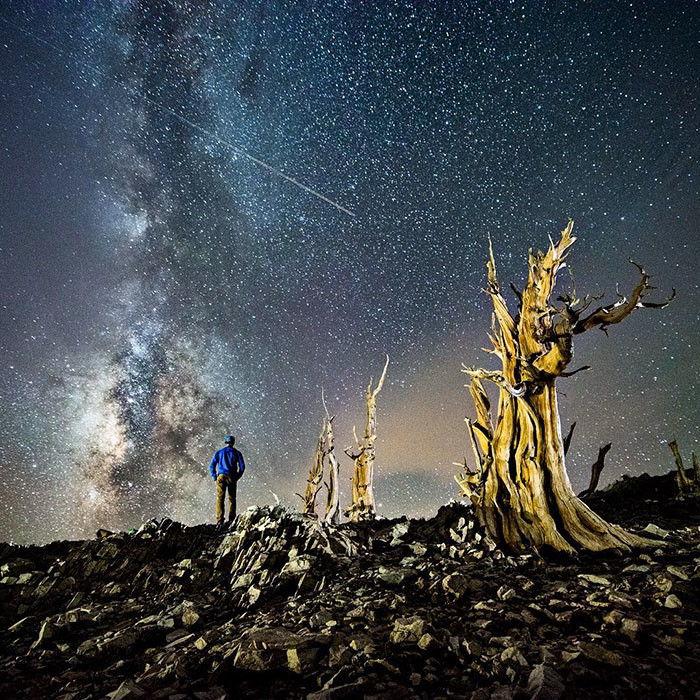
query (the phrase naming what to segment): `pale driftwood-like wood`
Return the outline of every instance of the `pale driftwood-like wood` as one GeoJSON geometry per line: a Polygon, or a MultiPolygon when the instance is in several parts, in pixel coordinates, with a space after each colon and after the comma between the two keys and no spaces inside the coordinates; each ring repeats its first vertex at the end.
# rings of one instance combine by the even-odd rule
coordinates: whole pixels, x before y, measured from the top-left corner
{"type": "Polygon", "coordinates": [[[339,467],[337,459],[334,453],[334,441],[332,425],[334,417],[329,414],[323,389],[321,396],[325,414],[322,428],[319,435],[312,463],[307,480],[305,495],[298,494],[303,500],[303,514],[321,518],[316,511],[316,499],[322,483],[327,487],[327,496],[325,512],[322,519],[327,522],[334,524],[338,523],[340,509],[339,505],[338,476],[339,467]],[[329,475],[328,482],[322,481],[327,469],[329,475]]]}
{"type": "Polygon", "coordinates": [[[365,431],[362,441],[359,441],[354,426],[353,431],[356,445],[355,450],[351,447],[346,448],[345,453],[354,461],[354,470],[352,482],[352,500],[346,514],[351,521],[368,520],[376,518],[376,510],[373,492],[373,475],[375,455],[376,427],[376,399],[384,384],[389,363],[389,356],[387,355],[386,362],[380,379],[376,387],[372,389],[373,379],[370,379],[366,392],[366,403],[367,417],[365,431]]]}
{"type": "Polygon", "coordinates": [[[623,297],[615,304],[600,308],[584,317],[592,298],[577,299],[575,291],[557,298],[563,304],[557,308],[551,300],[558,273],[564,266],[569,249],[575,241],[572,231],[573,222],[569,222],[557,243],[551,242],[547,253],[529,253],[527,284],[519,297],[519,314],[512,315],[502,294],[496,274],[493,250],[490,245],[487,290],[494,307],[490,352],[500,359],[502,367],[499,371],[463,367],[471,378],[470,389],[477,413],[476,421],[467,420],[469,438],[475,455],[476,470],[465,468],[456,478],[464,494],[471,499],[481,520],[494,539],[516,552],[551,549],[571,553],[584,549],[594,551],[645,546],[646,541],[602,519],[573,493],[566,469],[555,383],[558,377],[572,375],[568,367],[573,358],[573,336],[595,327],[603,329],[620,322],[637,308],[665,306],[668,302],[653,304],[644,301],[649,289],[649,277],[639,265],[641,279],[628,299],[623,297]],[[483,386],[484,381],[495,383],[499,389],[497,419],[492,421],[490,407],[483,386]]]}
{"type": "Polygon", "coordinates": [[[325,455],[328,466],[327,501],[326,504],[325,521],[331,524],[338,524],[340,515],[339,494],[338,484],[339,468],[338,460],[334,452],[334,440],[332,424],[334,417],[330,416],[323,395],[322,396],[326,416],[325,427],[326,436],[325,445],[325,455]]]}
{"type": "Polygon", "coordinates": [[[306,489],[303,497],[303,514],[311,516],[316,516],[316,498],[319,490],[320,490],[324,472],[324,464],[326,437],[326,420],[324,420],[323,427],[319,435],[312,463],[307,480],[306,489]]]}

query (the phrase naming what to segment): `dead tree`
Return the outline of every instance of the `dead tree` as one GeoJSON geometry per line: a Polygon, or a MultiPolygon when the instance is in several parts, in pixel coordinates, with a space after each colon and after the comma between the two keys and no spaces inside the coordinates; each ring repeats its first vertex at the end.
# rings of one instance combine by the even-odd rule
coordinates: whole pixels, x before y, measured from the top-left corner
{"type": "Polygon", "coordinates": [[[558,271],[564,266],[568,250],[575,241],[572,231],[573,222],[569,222],[558,243],[551,242],[547,253],[530,253],[528,281],[522,293],[518,293],[519,313],[512,315],[500,290],[492,248],[489,253],[487,290],[494,307],[490,352],[499,358],[503,367],[499,371],[463,367],[471,377],[470,390],[476,409],[476,421],[467,419],[468,431],[476,462],[476,470],[470,471],[465,463],[463,472],[456,478],[466,496],[471,498],[484,525],[494,539],[516,552],[549,549],[571,553],[582,549],[596,551],[611,549],[626,550],[633,546],[644,546],[646,541],[602,519],[574,494],[566,470],[555,381],[576,373],[567,369],[573,358],[573,336],[595,328],[605,329],[623,320],[637,308],[666,306],[670,299],[660,304],[649,303],[644,299],[651,288],[648,274],[638,264],[640,279],[628,298],[621,296],[617,302],[586,313],[593,298],[576,299],[576,291],[557,297],[562,306],[555,306],[551,299],[558,271]],[[494,423],[483,381],[495,383],[499,391],[497,418],[494,423]]]}
{"type": "Polygon", "coordinates": [[[591,467],[591,475],[588,488],[579,494],[580,499],[581,498],[594,492],[598,485],[601,474],[605,466],[605,458],[611,447],[611,442],[599,448],[598,458],[591,467]]]}
{"type": "Polygon", "coordinates": [[[305,493],[302,498],[303,502],[303,514],[311,516],[316,516],[316,498],[323,479],[326,438],[326,430],[327,420],[324,419],[323,427],[319,435],[312,463],[307,480],[305,493]]]}
{"type": "Polygon", "coordinates": [[[563,441],[563,445],[564,455],[568,454],[573,435],[576,425],[576,420],[571,425],[569,431],[563,441]]]}
{"type": "Polygon", "coordinates": [[[329,414],[322,388],[321,396],[325,414],[322,428],[318,438],[304,496],[298,494],[303,501],[303,514],[318,517],[316,510],[316,498],[322,483],[326,486],[328,492],[324,520],[336,524],[339,518],[338,467],[338,462],[334,452],[334,441],[332,423],[335,417],[329,414]],[[327,469],[330,477],[327,483],[322,481],[327,469]]]}
{"type": "Polygon", "coordinates": [[[340,513],[338,482],[339,466],[337,458],[334,452],[334,439],[332,426],[332,422],[334,418],[330,416],[322,393],[322,398],[326,415],[325,428],[325,453],[328,466],[327,499],[326,505],[325,522],[333,524],[338,524],[340,513]]]}
{"type": "Polygon", "coordinates": [[[351,447],[346,448],[345,453],[354,461],[354,470],[352,482],[352,501],[346,513],[350,520],[354,521],[375,519],[376,513],[373,491],[373,474],[375,454],[376,428],[376,399],[383,386],[385,380],[389,362],[388,356],[380,379],[375,389],[372,388],[373,381],[371,377],[366,392],[366,399],[367,417],[365,431],[362,441],[359,441],[354,426],[353,431],[356,445],[355,450],[351,447]]]}
{"type": "Polygon", "coordinates": [[[700,495],[700,466],[694,451],[692,455],[693,474],[689,477],[685,469],[682,457],[680,453],[677,441],[675,439],[667,443],[673,454],[677,469],[676,478],[679,491],[679,495],[681,498],[688,495],[700,495]]]}

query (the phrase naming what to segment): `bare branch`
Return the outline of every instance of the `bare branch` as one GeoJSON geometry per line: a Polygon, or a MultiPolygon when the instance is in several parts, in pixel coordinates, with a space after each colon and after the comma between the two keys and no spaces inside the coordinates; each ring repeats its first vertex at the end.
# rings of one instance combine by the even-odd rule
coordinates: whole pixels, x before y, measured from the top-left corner
{"type": "Polygon", "coordinates": [[[571,425],[568,433],[563,442],[563,447],[565,456],[568,452],[576,425],[576,420],[571,425]]]}
{"type": "Polygon", "coordinates": [[[575,370],[566,372],[561,372],[558,376],[565,377],[570,377],[582,371],[586,371],[591,369],[591,366],[585,365],[575,370]]]}
{"type": "Polygon", "coordinates": [[[671,296],[662,302],[656,303],[643,301],[646,292],[654,288],[649,285],[650,277],[642,266],[630,260],[640,271],[640,280],[632,291],[628,300],[624,295],[612,306],[601,306],[585,318],[579,318],[572,328],[573,334],[578,334],[598,326],[605,331],[608,326],[621,322],[637,308],[665,308],[675,297],[675,288],[672,292],[671,296]]]}
{"type": "Polygon", "coordinates": [[[321,394],[322,402],[325,412],[327,419],[331,420],[329,412],[326,404],[324,390],[322,386],[321,394]]]}
{"type": "Polygon", "coordinates": [[[515,386],[511,385],[505,378],[502,372],[468,367],[464,363],[462,371],[470,375],[471,377],[490,381],[496,384],[514,397],[520,397],[524,396],[527,390],[527,385],[523,382],[515,386]]]}
{"type": "Polygon", "coordinates": [[[376,397],[383,387],[386,376],[389,363],[389,356],[387,353],[386,357],[386,361],[380,380],[375,389],[372,393],[373,398],[377,398],[376,397]]]}
{"type": "Polygon", "coordinates": [[[521,291],[517,288],[513,282],[510,282],[510,287],[518,299],[519,307],[522,307],[523,300],[523,296],[521,291]]]}
{"type": "Polygon", "coordinates": [[[605,458],[611,447],[611,443],[609,443],[599,448],[598,458],[591,468],[591,476],[588,488],[580,494],[580,497],[587,495],[594,492],[598,485],[600,476],[605,466],[605,458]]]}

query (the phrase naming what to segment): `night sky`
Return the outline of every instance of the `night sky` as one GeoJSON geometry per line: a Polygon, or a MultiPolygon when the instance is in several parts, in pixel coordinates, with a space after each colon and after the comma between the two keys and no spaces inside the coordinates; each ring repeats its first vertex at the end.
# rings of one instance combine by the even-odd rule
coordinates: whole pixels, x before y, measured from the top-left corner
{"type": "Polygon", "coordinates": [[[676,437],[687,460],[699,448],[698,371],[698,160],[699,4],[690,2],[209,2],[3,2],[0,12],[0,475],[0,540],[27,542],[90,536],[98,527],[125,528],[165,515],[189,524],[214,519],[214,489],[207,467],[212,454],[232,431],[249,467],[239,486],[239,508],[280,501],[297,508],[323,416],[321,386],[335,419],[344,503],[348,498],[352,464],[341,452],[364,422],[364,387],[391,356],[387,382],[379,397],[375,493],[380,515],[426,515],[458,494],[453,463],[468,453],[464,416],[473,414],[460,364],[495,366],[484,352],[491,315],[484,285],[489,234],[493,240],[501,281],[523,285],[528,247],[544,248],[572,217],[579,237],[569,262],[580,293],[631,289],[638,275],[628,258],[645,263],[662,299],[675,287],[678,299],[665,310],[638,311],[618,327],[577,336],[575,367],[590,363],[592,370],[560,381],[563,428],[578,421],[567,465],[575,490],[584,488],[599,445],[612,440],[603,486],[623,474],[662,473],[673,466],[666,440],[676,437]],[[278,175],[283,173],[340,205],[347,212],[278,175]]]}

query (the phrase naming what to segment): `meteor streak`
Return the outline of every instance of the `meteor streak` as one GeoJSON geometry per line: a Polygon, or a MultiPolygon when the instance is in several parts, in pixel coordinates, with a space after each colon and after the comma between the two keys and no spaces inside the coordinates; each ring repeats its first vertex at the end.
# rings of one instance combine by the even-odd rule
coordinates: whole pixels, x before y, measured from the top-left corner
{"type": "MultiPolygon", "coordinates": [[[[145,94],[141,95],[136,94],[136,98],[141,98],[196,130],[206,135],[235,153],[245,158],[321,200],[329,204],[338,210],[352,217],[356,217],[355,213],[319,192],[277,169],[273,166],[243,150],[212,131],[194,122],[145,94]]],[[[115,83],[128,92],[134,94],[134,89],[106,72],[80,61],[79,57],[72,53],[64,50],[54,44],[15,24],[0,16],[0,21],[14,28],[38,42],[48,46],[59,54],[74,60],[85,69],[93,72],[115,83]]]]}

